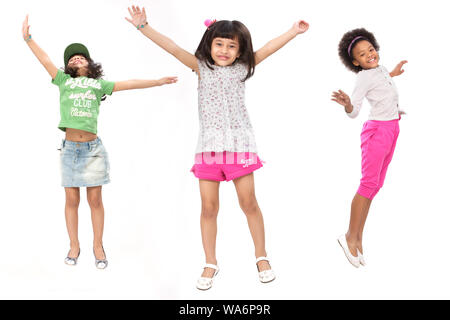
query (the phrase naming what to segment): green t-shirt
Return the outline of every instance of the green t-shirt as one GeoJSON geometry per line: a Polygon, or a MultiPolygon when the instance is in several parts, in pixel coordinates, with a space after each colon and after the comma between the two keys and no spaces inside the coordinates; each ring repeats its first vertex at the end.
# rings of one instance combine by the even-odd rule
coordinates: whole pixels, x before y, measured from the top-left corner
{"type": "Polygon", "coordinates": [[[114,87],[114,82],[106,81],[102,79],[96,79],[85,77],[85,76],[73,78],[59,69],[56,76],[51,82],[58,86],[60,91],[60,109],[61,119],[58,128],[64,131],[67,127],[86,131],[97,134],[97,121],[102,95],[111,95],[114,87]]]}

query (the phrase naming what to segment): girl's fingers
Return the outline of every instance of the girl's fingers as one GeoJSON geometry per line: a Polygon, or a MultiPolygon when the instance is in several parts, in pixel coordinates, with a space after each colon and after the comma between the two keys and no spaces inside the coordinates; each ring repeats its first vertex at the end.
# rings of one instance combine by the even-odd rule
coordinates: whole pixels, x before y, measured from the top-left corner
{"type": "Polygon", "coordinates": [[[339,92],[343,97],[348,98],[348,95],[344,92],[341,90],[339,90],[339,92]]]}
{"type": "Polygon", "coordinates": [[[309,28],[309,24],[306,22],[302,20],[299,25],[305,29],[308,29],[309,28]]]}
{"type": "Polygon", "coordinates": [[[333,101],[341,105],[344,105],[342,102],[335,99],[330,99],[333,101]]]}
{"type": "Polygon", "coordinates": [[[400,69],[404,66],[403,65],[407,63],[407,62],[408,61],[404,60],[400,62],[397,67],[400,69]]]}
{"type": "Polygon", "coordinates": [[[125,18],[128,22],[132,23],[132,20],[128,19],[130,18],[125,17],[125,18]]]}
{"type": "Polygon", "coordinates": [[[343,98],[341,97],[345,97],[340,93],[335,92],[334,91],[333,96],[343,98]]]}
{"type": "Polygon", "coordinates": [[[131,17],[133,16],[133,14],[130,8],[128,6],[128,11],[131,17]]]}

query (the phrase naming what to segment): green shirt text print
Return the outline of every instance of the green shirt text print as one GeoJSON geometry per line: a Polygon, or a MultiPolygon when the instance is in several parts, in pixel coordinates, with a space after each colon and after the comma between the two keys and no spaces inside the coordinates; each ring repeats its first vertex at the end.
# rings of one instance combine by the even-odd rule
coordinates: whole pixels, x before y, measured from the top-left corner
{"type": "Polygon", "coordinates": [[[96,79],[85,77],[85,76],[73,78],[59,69],[56,76],[51,82],[58,86],[60,91],[60,109],[61,119],[58,128],[64,131],[68,128],[77,129],[97,134],[97,121],[102,95],[111,95],[114,87],[114,82],[106,81],[102,79],[96,79]]]}

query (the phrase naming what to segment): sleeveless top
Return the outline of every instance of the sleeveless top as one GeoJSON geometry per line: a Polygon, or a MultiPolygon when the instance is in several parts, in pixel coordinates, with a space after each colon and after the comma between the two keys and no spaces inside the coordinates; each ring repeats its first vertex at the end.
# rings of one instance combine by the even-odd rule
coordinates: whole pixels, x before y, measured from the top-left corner
{"type": "Polygon", "coordinates": [[[236,63],[230,66],[213,66],[213,71],[203,62],[198,60],[199,75],[198,92],[199,134],[196,153],[209,152],[257,152],[255,139],[253,130],[245,104],[245,82],[241,81],[247,76],[247,68],[244,64],[236,63]]]}

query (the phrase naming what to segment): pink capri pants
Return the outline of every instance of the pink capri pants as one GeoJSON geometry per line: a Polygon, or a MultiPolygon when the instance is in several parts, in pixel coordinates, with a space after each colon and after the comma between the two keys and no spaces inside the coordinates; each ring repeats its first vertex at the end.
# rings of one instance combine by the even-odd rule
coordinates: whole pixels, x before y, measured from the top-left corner
{"type": "Polygon", "coordinates": [[[361,134],[362,166],[361,164],[362,177],[360,181],[360,185],[357,193],[364,197],[372,200],[384,184],[386,173],[393,156],[399,132],[399,120],[383,121],[370,120],[365,122],[361,134]]]}

